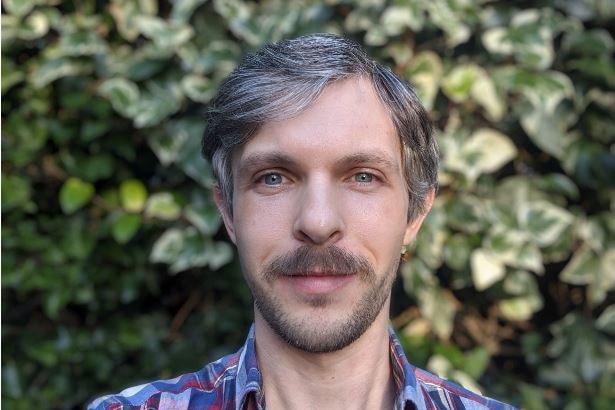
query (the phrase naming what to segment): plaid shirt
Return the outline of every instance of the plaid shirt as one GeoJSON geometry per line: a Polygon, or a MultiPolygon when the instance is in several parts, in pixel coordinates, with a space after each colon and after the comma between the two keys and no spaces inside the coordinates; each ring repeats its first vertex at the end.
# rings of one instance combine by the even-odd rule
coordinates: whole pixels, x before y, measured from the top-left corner
{"type": "MultiPolygon", "coordinates": [[[[254,327],[252,326],[245,344],[237,353],[226,356],[206,366],[198,372],[185,374],[174,379],[158,381],[127,389],[119,394],[102,397],[96,400],[87,408],[90,410],[265,410],[265,404],[262,379],[256,359],[254,340],[254,327]]],[[[394,379],[398,392],[394,410],[418,409],[435,410],[516,410],[512,406],[478,395],[411,365],[408,361],[399,342],[392,329],[390,329],[390,353],[394,379]]]]}

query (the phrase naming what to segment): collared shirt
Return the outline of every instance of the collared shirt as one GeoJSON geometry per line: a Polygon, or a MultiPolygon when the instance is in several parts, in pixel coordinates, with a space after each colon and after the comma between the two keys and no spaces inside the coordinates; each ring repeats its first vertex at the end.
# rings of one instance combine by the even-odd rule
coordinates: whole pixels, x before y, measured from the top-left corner
{"type": "MultiPolygon", "coordinates": [[[[102,397],[91,403],[87,410],[265,410],[265,402],[262,377],[257,363],[254,339],[254,326],[252,326],[245,344],[239,351],[209,364],[199,371],[182,375],[174,379],[157,381],[124,390],[120,394],[102,397]]],[[[402,347],[393,330],[389,328],[390,336],[390,354],[394,379],[397,391],[394,410],[445,410],[516,410],[512,406],[478,395],[411,365],[406,358],[402,347]]]]}

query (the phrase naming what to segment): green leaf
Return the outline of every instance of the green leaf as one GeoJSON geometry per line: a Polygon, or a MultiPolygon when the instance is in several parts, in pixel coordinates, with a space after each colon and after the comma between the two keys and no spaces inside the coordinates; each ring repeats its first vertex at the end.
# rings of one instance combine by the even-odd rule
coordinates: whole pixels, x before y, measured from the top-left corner
{"type": "Polygon", "coordinates": [[[517,213],[520,224],[529,234],[529,236],[534,243],[542,247],[550,245],[556,242],[564,231],[569,228],[574,221],[574,216],[568,211],[551,203],[544,200],[538,201],[530,201],[519,204],[517,213]]]}
{"type": "Polygon", "coordinates": [[[441,339],[446,340],[450,337],[453,329],[453,321],[456,311],[456,305],[457,301],[454,296],[450,292],[435,286],[430,286],[422,289],[418,292],[419,307],[423,316],[429,320],[434,331],[441,339]]]}
{"type": "Polygon", "coordinates": [[[465,64],[456,66],[446,75],[442,83],[442,90],[451,100],[457,103],[463,103],[471,98],[484,108],[489,118],[496,121],[502,118],[505,108],[502,98],[498,94],[493,80],[489,74],[482,68],[474,64],[465,64]]]}
{"type": "Polygon", "coordinates": [[[426,265],[433,269],[437,269],[442,264],[443,254],[443,246],[446,239],[446,232],[444,228],[446,223],[446,219],[440,203],[436,203],[432,210],[424,221],[422,228],[417,238],[416,245],[416,254],[426,265]]]}
{"type": "Polygon", "coordinates": [[[177,162],[180,168],[189,176],[201,185],[209,189],[213,186],[214,181],[213,172],[209,163],[202,158],[201,151],[201,139],[204,127],[203,121],[194,121],[192,118],[184,121],[179,121],[175,124],[177,133],[185,133],[188,135],[178,154],[177,162]],[[176,128],[184,125],[184,129],[176,128]]]}
{"type": "Polygon", "coordinates": [[[18,38],[25,40],[34,40],[44,36],[48,33],[50,26],[49,20],[45,14],[39,11],[33,11],[25,20],[23,24],[20,28],[18,32],[18,38]]]}
{"type": "Polygon", "coordinates": [[[472,276],[474,284],[477,290],[481,291],[486,289],[504,278],[506,271],[504,264],[491,252],[481,249],[477,249],[472,252],[471,259],[472,276]]]}
{"type": "Polygon", "coordinates": [[[435,355],[439,355],[447,359],[451,366],[459,369],[463,367],[465,360],[464,354],[458,346],[441,344],[436,344],[433,349],[435,355]]]}
{"type": "Polygon", "coordinates": [[[486,211],[485,202],[475,196],[465,194],[461,194],[457,198],[447,200],[444,205],[444,210],[448,224],[453,228],[469,234],[479,232],[485,228],[488,222],[485,218],[486,211]]]}
{"type": "Polygon", "coordinates": [[[176,129],[178,127],[173,127],[174,122],[169,122],[164,129],[158,130],[154,130],[148,139],[149,145],[158,158],[162,165],[167,166],[175,162],[178,158],[184,144],[190,136],[186,130],[176,129]]]}
{"type": "Polygon", "coordinates": [[[438,92],[443,72],[443,66],[439,57],[436,53],[429,51],[418,53],[412,60],[412,62],[406,73],[412,83],[417,89],[417,93],[423,103],[428,110],[433,107],[438,92]]]}
{"type": "Polygon", "coordinates": [[[120,201],[124,209],[129,212],[141,212],[143,209],[148,195],[146,187],[141,181],[134,179],[130,179],[122,182],[119,187],[120,201]]]}
{"type": "Polygon", "coordinates": [[[28,180],[16,175],[7,175],[3,172],[1,175],[1,208],[3,213],[13,209],[26,206],[30,202],[31,192],[31,188],[28,180]]]}
{"type": "Polygon", "coordinates": [[[3,0],[2,3],[3,6],[9,14],[22,17],[26,15],[33,9],[35,5],[39,2],[35,0],[3,0]]]}
{"type": "Polygon", "coordinates": [[[476,74],[476,78],[470,92],[472,99],[480,104],[486,112],[489,119],[496,121],[500,120],[503,116],[505,112],[505,106],[502,99],[498,94],[494,82],[488,73],[481,69],[479,69],[476,74]]]}
{"type": "Polygon", "coordinates": [[[588,187],[595,190],[600,190],[604,187],[610,187],[613,173],[615,169],[615,157],[609,152],[605,146],[596,143],[585,137],[578,139],[573,143],[568,146],[561,163],[562,167],[570,174],[572,174],[581,186],[588,187]]]}
{"type": "Polygon", "coordinates": [[[25,79],[25,75],[23,71],[18,69],[16,65],[12,60],[2,57],[0,69],[1,69],[1,91],[2,95],[11,88],[25,79]]]}
{"type": "Polygon", "coordinates": [[[408,261],[405,261],[401,266],[401,273],[404,283],[404,289],[408,295],[418,298],[418,295],[426,289],[438,286],[438,281],[431,269],[430,269],[418,258],[413,258],[408,261]]]}
{"type": "Polygon", "coordinates": [[[173,8],[171,14],[171,20],[181,23],[188,23],[195,10],[200,6],[209,0],[177,0],[173,2],[173,8]]]}
{"type": "Polygon", "coordinates": [[[220,229],[221,223],[221,217],[216,207],[212,204],[196,204],[192,202],[184,209],[184,214],[187,220],[195,226],[203,235],[210,236],[215,234],[220,229]]]}
{"type": "Polygon", "coordinates": [[[154,263],[166,263],[170,264],[178,259],[183,248],[185,235],[184,231],[177,228],[171,228],[166,231],[157,239],[152,248],[150,255],[150,261],[154,263]]]}
{"type": "Polygon", "coordinates": [[[150,261],[156,263],[166,263],[170,264],[170,271],[174,273],[184,271],[191,268],[198,267],[209,266],[212,270],[216,270],[233,259],[233,251],[231,246],[225,242],[213,242],[208,238],[204,238],[193,226],[182,230],[176,228],[172,228],[168,230],[157,240],[152,249],[150,256],[150,261]]]}
{"type": "Polygon", "coordinates": [[[537,146],[543,150],[556,158],[561,159],[565,151],[569,141],[562,126],[564,122],[553,115],[546,114],[542,110],[534,108],[526,114],[521,117],[521,124],[526,132],[537,146]]]}
{"type": "Polygon", "coordinates": [[[99,93],[110,101],[115,110],[124,116],[131,117],[133,113],[134,107],[140,99],[140,95],[139,90],[136,84],[124,78],[113,78],[103,82],[99,88],[99,93]]]}
{"type": "Polygon", "coordinates": [[[494,27],[489,29],[488,29],[483,33],[481,38],[482,42],[485,47],[490,53],[495,54],[509,55],[513,53],[514,47],[512,42],[509,37],[508,31],[502,27],[494,27]]]}
{"type": "Polygon", "coordinates": [[[100,154],[102,155],[80,156],[74,159],[74,163],[65,166],[68,172],[88,181],[93,182],[103,179],[110,178],[115,170],[115,160],[113,156],[106,154],[100,154]]]}
{"type": "Polygon", "coordinates": [[[582,247],[574,253],[573,257],[562,271],[560,275],[561,280],[567,283],[578,285],[584,285],[591,284],[598,280],[601,271],[600,260],[596,255],[596,254],[586,247],[582,247]]]}
{"type": "Polygon", "coordinates": [[[615,335],[615,305],[609,305],[605,309],[600,315],[596,321],[596,327],[601,330],[611,335],[615,335]]]}
{"type": "Polygon", "coordinates": [[[585,31],[564,33],[562,44],[562,50],[586,55],[590,55],[593,57],[599,57],[602,55],[611,55],[615,49],[615,42],[610,34],[605,29],[593,29],[585,31]]]}
{"type": "Polygon", "coordinates": [[[464,363],[462,369],[465,372],[474,379],[478,379],[485,371],[489,363],[490,355],[488,351],[483,347],[478,347],[471,350],[465,354],[464,363]]]}
{"type": "Polygon", "coordinates": [[[124,244],[131,240],[138,231],[141,225],[142,220],[141,215],[137,214],[123,214],[113,222],[111,229],[112,236],[119,244],[124,244]]]}
{"type": "Polygon", "coordinates": [[[607,247],[607,234],[609,227],[608,225],[609,219],[615,220],[615,216],[611,217],[601,218],[599,216],[595,216],[586,220],[580,220],[576,226],[577,233],[580,239],[590,248],[597,253],[603,252],[606,245],[607,247]]]}
{"type": "Polygon", "coordinates": [[[523,94],[531,104],[533,108],[539,110],[547,115],[553,115],[561,102],[567,99],[573,98],[575,94],[575,88],[570,78],[562,72],[550,71],[538,74],[521,71],[517,71],[515,80],[523,94]]]}
{"type": "Polygon", "coordinates": [[[471,245],[467,236],[459,234],[456,234],[447,239],[444,245],[444,258],[448,266],[457,271],[463,270],[466,266],[468,264],[471,252],[471,245]]]}
{"type": "Polygon", "coordinates": [[[148,199],[145,208],[145,215],[147,216],[169,221],[176,220],[181,214],[181,206],[176,201],[172,193],[166,192],[159,192],[151,195],[148,199]]]}
{"type": "Polygon", "coordinates": [[[19,373],[16,366],[15,362],[11,360],[7,363],[5,362],[2,367],[2,385],[5,392],[6,396],[11,397],[18,397],[22,396],[23,392],[22,386],[20,382],[19,373]]]}
{"type": "MultiPolygon", "coordinates": [[[[43,300],[43,308],[46,315],[53,320],[57,320],[61,310],[63,308],[67,305],[71,298],[71,294],[68,287],[60,287],[58,288],[48,289],[43,300]]],[[[46,366],[52,367],[57,362],[57,357],[53,358],[45,356],[40,356],[39,358],[46,366]]]]}
{"type": "Polygon", "coordinates": [[[550,408],[546,402],[546,394],[545,390],[537,386],[532,385],[524,383],[521,383],[520,388],[521,396],[523,397],[523,401],[526,405],[528,409],[537,410],[550,410],[550,408]]]}
{"type": "Polygon", "coordinates": [[[394,36],[403,33],[406,28],[410,28],[414,31],[419,31],[422,27],[424,23],[424,15],[422,7],[419,2],[409,2],[403,5],[395,5],[387,7],[380,18],[380,25],[385,31],[388,36],[394,36]]]}
{"type": "Polygon", "coordinates": [[[168,22],[158,17],[142,15],[134,18],[133,22],[138,30],[145,36],[153,40],[157,47],[164,49],[172,49],[180,46],[194,36],[194,30],[188,25],[176,21],[168,22]]]}
{"type": "Polygon", "coordinates": [[[548,68],[552,63],[555,55],[553,45],[554,30],[544,23],[545,13],[535,9],[527,9],[514,13],[508,28],[496,27],[486,30],[481,38],[486,49],[492,54],[514,55],[518,62],[528,67],[541,70],[548,68]]]}
{"type": "Polygon", "coordinates": [[[432,0],[424,2],[424,6],[429,14],[429,22],[441,29],[446,33],[446,43],[448,47],[452,48],[467,41],[470,37],[471,33],[470,27],[465,23],[470,19],[466,19],[470,13],[471,7],[468,7],[470,3],[465,2],[453,2],[445,0],[432,0]]]}
{"type": "MultiPolygon", "coordinates": [[[[228,75],[237,66],[237,59],[241,54],[241,50],[237,43],[231,41],[219,40],[209,42],[205,48],[199,48],[191,43],[185,44],[176,51],[181,59],[183,65],[185,65],[187,70],[196,74],[202,74],[215,72],[218,77],[222,77],[228,75]]],[[[216,24],[213,21],[208,24],[216,24]]]]}
{"type": "Polygon", "coordinates": [[[33,119],[18,111],[10,113],[7,120],[3,121],[3,137],[2,141],[3,145],[3,161],[8,160],[19,167],[24,166],[37,160],[47,141],[49,131],[46,123],[43,118],[37,118],[33,119]]]}
{"type": "Polygon", "coordinates": [[[55,366],[58,362],[59,358],[57,354],[56,349],[54,345],[51,341],[35,340],[33,343],[25,347],[27,356],[31,358],[35,361],[47,367],[51,367],[55,366]]]}
{"type": "Polygon", "coordinates": [[[139,29],[135,23],[135,19],[140,16],[155,16],[158,12],[158,2],[154,0],[141,0],[137,1],[113,1],[113,7],[109,8],[111,14],[114,18],[119,32],[126,40],[131,41],[135,40],[139,36],[140,32],[139,29]]]}
{"type": "Polygon", "coordinates": [[[89,73],[92,69],[91,63],[82,61],[72,60],[64,58],[55,58],[45,61],[36,67],[29,76],[29,80],[36,88],[42,88],[56,80],[66,77],[76,76],[89,73]]]}
{"type": "Polygon", "coordinates": [[[75,31],[77,32],[68,33],[61,37],[58,47],[61,54],[65,56],[88,56],[106,53],[108,49],[107,45],[103,39],[96,32],[88,31],[75,31]]]}
{"type": "Polygon", "coordinates": [[[533,314],[543,308],[543,299],[534,276],[524,271],[514,271],[506,276],[503,285],[503,289],[509,294],[514,295],[514,297],[501,300],[499,305],[503,315],[512,320],[529,320],[533,314]]]}
{"type": "Polygon", "coordinates": [[[564,194],[569,198],[575,200],[579,199],[579,189],[575,183],[567,176],[562,174],[553,173],[551,174],[543,175],[540,179],[536,181],[539,189],[542,190],[559,194],[564,194]]]}
{"type": "Polygon", "coordinates": [[[111,124],[105,121],[85,121],[82,123],[80,136],[82,140],[89,142],[95,139],[100,137],[106,133],[111,129],[111,124]]]}
{"type": "Polygon", "coordinates": [[[208,79],[202,76],[192,74],[183,78],[181,84],[182,90],[188,97],[194,101],[202,103],[208,103],[211,98],[216,94],[216,86],[208,79]]]}
{"type": "Polygon", "coordinates": [[[483,244],[483,248],[487,250],[502,263],[508,266],[524,269],[528,269],[540,274],[544,273],[544,269],[542,255],[537,246],[531,242],[527,234],[521,231],[494,224],[483,244]]]}
{"type": "Polygon", "coordinates": [[[471,181],[476,180],[481,174],[494,172],[500,168],[515,157],[517,153],[517,149],[508,137],[501,133],[492,129],[479,129],[463,142],[450,139],[443,144],[444,158],[443,164],[446,168],[463,173],[471,181]]]}
{"type": "Polygon", "coordinates": [[[218,241],[210,244],[206,249],[206,255],[207,263],[212,270],[216,270],[230,262],[233,258],[233,248],[226,242],[218,241]]]}
{"type": "Polygon", "coordinates": [[[615,249],[609,249],[600,256],[600,269],[596,273],[596,278],[589,285],[587,291],[589,301],[592,306],[596,306],[602,303],[606,299],[608,292],[615,290],[615,269],[612,268],[615,266],[615,249]]]}
{"type": "Polygon", "coordinates": [[[138,128],[143,128],[153,126],[158,124],[180,109],[183,96],[179,84],[173,83],[148,82],[146,91],[142,94],[138,103],[130,108],[128,115],[133,119],[134,125],[138,128]]]}
{"type": "Polygon", "coordinates": [[[531,318],[533,313],[534,313],[534,309],[531,303],[531,299],[528,297],[522,296],[524,297],[515,297],[502,300],[498,304],[503,315],[510,320],[525,321],[531,318]]]}
{"type": "Polygon", "coordinates": [[[468,99],[469,97],[477,77],[477,67],[474,65],[459,65],[452,69],[444,78],[442,84],[442,89],[449,98],[455,102],[460,103],[468,99]]]}
{"type": "Polygon", "coordinates": [[[80,179],[75,177],[70,177],[63,185],[60,191],[59,198],[60,204],[62,209],[65,214],[69,214],[73,213],[84,206],[90,201],[94,194],[95,190],[93,185],[80,179]]]}

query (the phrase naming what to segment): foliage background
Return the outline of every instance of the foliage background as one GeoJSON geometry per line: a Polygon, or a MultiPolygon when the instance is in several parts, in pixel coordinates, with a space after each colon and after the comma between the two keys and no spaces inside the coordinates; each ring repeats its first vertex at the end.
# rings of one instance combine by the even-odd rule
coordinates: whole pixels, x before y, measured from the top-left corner
{"type": "Polygon", "coordinates": [[[396,286],[392,319],[413,362],[458,382],[528,409],[608,409],[615,401],[615,309],[612,304],[615,281],[614,153],[615,83],[613,25],[615,2],[592,0],[495,1],[483,0],[331,0],[325,1],[121,0],[106,1],[4,0],[2,8],[2,399],[7,409],[77,409],[98,394],[200,368],[205,363],[240,346],[251,319],[251,300],[210,198],[211,169],[198,155],[204,108],[222,78],[231,71],[241,54],[266,42],[314,31],[345,33],[366,45],[372,54],[416,85],[438,128],[443,158],[440,194],[396,286]]]}

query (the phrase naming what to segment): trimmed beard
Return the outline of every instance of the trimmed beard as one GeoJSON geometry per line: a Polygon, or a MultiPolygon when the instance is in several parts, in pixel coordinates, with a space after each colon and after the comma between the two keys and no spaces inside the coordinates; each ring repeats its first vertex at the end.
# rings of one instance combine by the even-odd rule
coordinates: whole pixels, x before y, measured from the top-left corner
{"type": "MultiPolygon", "coordinates": [[[[400,259],[395,259],[386,273],[379,277],[367,259],[334,246],[322,249],[307,246],[303,246],[292,252],[276,259],[264,267],[263,272],[259,275],[265,282],[270,284],[281,277],[305,275],[309,272],[320,271],[333,275],[357,275],[358,279],[368,285],[367,289],[350,311],[338,319],[315,325],[310,323],[314,317],[301,319],[293,317],[292,312],[286,311],[281,301],[258,282],[246,274],[246,280],[252,292],[255,306],[273,331],[291,346],[310,353],[326,353],[341,350],[355,341],[366,332],[383,308],[390,295],[400,259]]],[[[310,299],[309,304],[315,308],[323,308],[332,302],[328,295],[319,295],[310,299]]]]}

